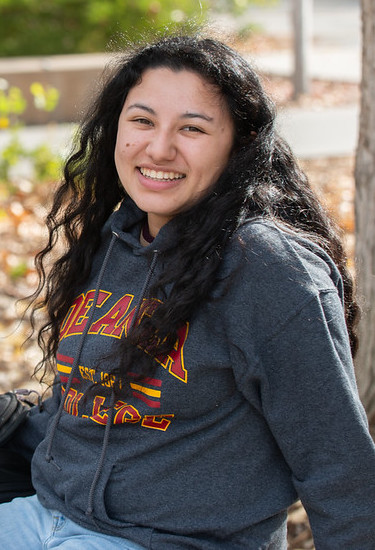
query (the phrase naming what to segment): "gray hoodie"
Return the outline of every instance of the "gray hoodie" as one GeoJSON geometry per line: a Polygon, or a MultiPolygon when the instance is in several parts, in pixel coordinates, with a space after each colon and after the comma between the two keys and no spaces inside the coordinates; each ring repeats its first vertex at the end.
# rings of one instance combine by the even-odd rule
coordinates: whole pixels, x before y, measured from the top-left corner
{"type": "Polygon", "coordinates": [[[343,310],[342,282],[333,261],[316,245],[261,218],[244,224],[225,252],[219,277],[211,296],[181,330],[174,351],[160,360],[154,377],[130,383],[131,393],[122,399],[113,399],[110,357],[121,337],[126,337],[136,313],[151,314],[158,297],[147,298],[147,289],[160,270],[159,255],[173,240],[173,221],[164,226],[152,244],[142,248],[138,240],[143,214],[129,200],[108,219],[88,283],[79,290],[62,326],[57,361],[59,382],[43,413],[35,410],[17,439],[32,457],[33,482],[42,505],[57,510],[84,527],[133,540],[152,550],[198,549],[203,550],[286,549],[286,508],[300,497],[308,511],[317,550],[369,550],[375,548],[375,447],[368,433],[366,418],[357,393],[343,310]]]}

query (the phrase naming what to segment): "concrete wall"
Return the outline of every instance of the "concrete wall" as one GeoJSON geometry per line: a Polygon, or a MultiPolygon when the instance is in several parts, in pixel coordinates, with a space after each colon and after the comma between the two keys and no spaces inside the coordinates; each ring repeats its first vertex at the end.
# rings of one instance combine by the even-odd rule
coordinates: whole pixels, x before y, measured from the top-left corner
{"type": "Polygon", "coordinates": [[[44,124],[50,121],[63,122],[74,122],[80,119],[82,113],[98,88],[104,69],[113,57],[109,54],[81,54],[73,55],[15,58],[0,58],[0,77],[8,81],[9,85],[20,87],[28,103],[27,109],[22,116],[22,121],[26,124],[44,124]],[[29,89],[33,81],[56,87],[61,94],[57,108],[51,114],[39,110],[34,106],[32,96],[29,89]]]}

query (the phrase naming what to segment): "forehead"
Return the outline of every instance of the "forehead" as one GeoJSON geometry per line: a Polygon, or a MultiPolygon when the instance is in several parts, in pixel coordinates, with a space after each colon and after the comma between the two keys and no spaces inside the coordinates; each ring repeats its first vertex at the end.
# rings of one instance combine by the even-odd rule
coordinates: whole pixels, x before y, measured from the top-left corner
{"type": "Polygon", "coordinates": [[[177,71],[163,67],[148,69],[144,72],[140,80],[129,92],[125,103],[128,103],[136,97],[145,97],[149,103],[162,101],[167,104],[170,100],[186,103],[195,103],[222,107],[225,102],[218,87],[197,73],[193,71],[183,69],[177,71]]]}

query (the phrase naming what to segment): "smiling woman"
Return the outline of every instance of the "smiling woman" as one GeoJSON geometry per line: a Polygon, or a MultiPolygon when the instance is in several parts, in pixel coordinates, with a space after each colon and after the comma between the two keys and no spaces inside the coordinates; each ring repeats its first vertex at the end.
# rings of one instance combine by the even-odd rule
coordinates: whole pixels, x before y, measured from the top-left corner
{"type": "Polygon", "coordinates": [[[373,550],[375,535],[375,449],[356,387],[352,358],[357,348],[356,324],[358,311],[342,245],[334,225],[316,197],[287,144],[275,132],[275,109],[251,66],[235,51],[219,41],[198,36],[171,36],[124,54],[81,126],[78,148],[66,161],[64,177],[48,217],[49,242],[36,258],[40,281],[33,303],[34,321],[40,309],[47,315],[38,336],[44,353],[42,368],[57,374],[53,398],[45,401],[42,413],[35,407],[10,444],[10,450],[32,461],[32,477],[37,496],[16,499],[0,506],[0,542],[3,548],[41,549],[50,544],[56,548],[180,550],[194,548],[198,550],[287,550],[286,523],[288,507],[300,497],[308,513],[316,546],[322,550],[373,550]]]}
{"type": "Polygon", "coordinates": [[[189,208],[205,194],[217,180],[228,162],[234,139],[233,122],[228,109],[217,88],[192,71],[182,70],[178,71],[160,67],[145,71],[140,82],[130,90],[119,118],[115,155],[116,168],[125,191],[147,215],[150,234],[156,236],[162,226],[180,212],[189,208]]]}

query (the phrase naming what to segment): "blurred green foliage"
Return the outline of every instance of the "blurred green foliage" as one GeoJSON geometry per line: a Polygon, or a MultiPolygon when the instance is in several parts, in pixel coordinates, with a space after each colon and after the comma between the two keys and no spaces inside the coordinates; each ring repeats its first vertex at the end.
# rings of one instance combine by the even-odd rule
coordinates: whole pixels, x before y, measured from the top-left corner
{"type": "MultiPolygon", "coordinates": [[[[24,112],[27,106],[27,102],[20,88],[15,86],[10,86],[7,80],[0,78],[0,129],[14,127],[20,124],[20,117],[24,112]]],[[[56,107],[60,97],[60,93],[55,87],[49,86],[44,86],[39,82],[33,82],[30,87],[30,92],[32,96],[35,107],[40,110],[48,112],[52,112],[56,107]]]]}
{"type": "Polygon", "coordinates": [[[199,25],[206,20],[210,10],[223,11],[238,13],[252,3],[271,3],[276,0],[0,0],[0,56],[46,55],[95,52],[116,49],[121,46],[124,39],[135,39],[149,30],[156,31],[166,28],[177,29],[181,27],[199,25]]]}
{"type": "Polygon", "coordinates": [[[113,39],[121,41],[121,34],[130,39],[151,28],[156,30],[167,25],[178,27],[194,17],[201,20],[206,16],[207,0],[61,0],[0,0],[0,56],[65,54],[70,53],[86,53],[106,50],[113,39]]]}
{"type": "MultiPolygon", "coordinates": [[[[23,161],[28,160],[32,167],[35,179],[39,181],[55,181],[59,176],[61,168],[61,160],[51,149],[47,143],[31,148],[24,145],[20,138],[19,131],[23,125],[21,117],[27,106],[27,102],[20,88],[13,86],[8,86],[6,79],[0,79],[0,130],[5,129],[10,130],[10,138],[8,142],[0,151],[0,181],[7,182],[12,186],[12,178],[11,173],[13,168],[23,161]]],[[[33,82],[30,87],[34,105],[39,110],[51,112],[56,108],[60,97],[59,91],[55,87],[44,86],[39,82],[33,82]]]]}

